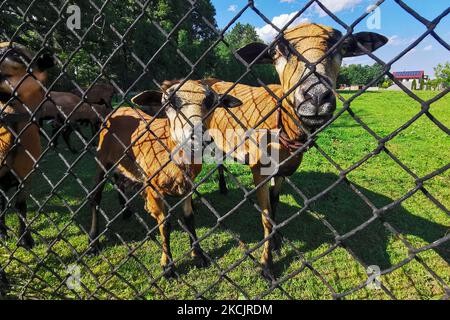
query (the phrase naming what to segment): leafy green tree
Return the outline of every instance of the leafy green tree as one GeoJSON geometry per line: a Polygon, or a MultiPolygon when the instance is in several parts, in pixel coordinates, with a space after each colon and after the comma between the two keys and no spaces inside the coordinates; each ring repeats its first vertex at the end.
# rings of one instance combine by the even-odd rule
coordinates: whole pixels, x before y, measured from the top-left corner
{"type": "Polygon", "coordinates": [[[411,86],[411,90],[417,90],[417,82],[415,78],[412,82],[411,86]]]}
{"type": "MultiPolygon", "coordinates": [[[[4,31],[2,37],[7,38],[16,33],[15,41],[25,44],[36,52],[42,47],[44,37],[48,34],[46,45],[54,51],[64,65],[65,74],[57,81],[57,89],[68,89],[73,87],[72,80],[83,86],[91,84],[100,74],[102,80],[111,79],[117,82],[124,90],[133,85],[132,90],[147,89],[153,85],[152,79],[159,81],[187,76],[192,70],[191,64],[196,66],[192,78],[200,78],[209,72],[216,59],[214,51],[199,61],[203,54],[218,37],[204,18],[216,28],[215,10],[210,0],[197,0],[196,8],[186,19],[182,19],[192,6],[188,0],[150,0],[145,10],[133,0],[111,0],[103,7],[100,15],[91,0],[76,0],[81,12],[81,29],[73,32],[68,29],[65,22],[68,17],[66,10],[69,4],[64,0],[52,0],[51,4],[45,5],[38,1],[33,2],[31,6],[29,0],[17,0],[14,5],[3,13],[0,22],[0,29],[4,31]],[[23,24],[22,12],[26,12],[29,23],[23,24]],[[62,14],[61,20],[58,14],[58,9],[62,14]],[[140,82],[134,82],[140,77],[140,82]]],[[[53,70],[54,76],[59,75],[60,70],[53,70]]]]}
{"type": "MultiPolygon", "coordinates": [[[[226,81],[236,81],[246,72],[246,68],[244,66],[233,54],[231,50],[235,51],[252,42],[263,42],[258,36],[254,27],[248,24],[237,23],[232,30],[225,34],[224,41],[217,46],[216,51],[217,60],[213,75],[216,77],[226,81]]],[[[257,85],[256,77],[257,77],[266,84],[279,83],[279,77],[272,65],[255,65],[252,69],[254,75],[248,75],[242,79],[241,83],[253,85],[257,85]]]]}
{"type": "Polygon", "coordinates": [[[353,65],[343,66],[340,71],[337,82],[338,86],[343,84],[348,85],[367,85],[376,78],[380,77],[373,86],[381,86],[384,80],[381,76],[383,73],[383,67],[379,64],[375,64],[371,66],[368,65],[352,64],[353,65]]]}
{"type": "Polygon", "coordinates": [[[450,85],[450,62],[447,62],[443,64],[438,64],[434,69],[436,77],[438,84],[442,84],[447,87],[449,87],[450,85]]]}
{"type": "MultiPolygon", "coordinates": [[[[237,23],[232,30],[225,34],[224,41],[219,44],[216,49],[216,53],[217,59],[213,75],[218,78],[228,81],[235,81],[241,77],[246,72],[246,68],[244,66],[233,54],[231,50],[235,51],[243,47],[248,44],[255,42],[262,42],[257,33],[254,27],[249,24],[245,24],[237,23]]],[[[279,83],[279,78],[274,67],[271,65],[254,65],[252,68],[254,75],[248,75],[241,80],[241,83],[244,83],[252,85],[258,85],[255,76],[262,80],[265,84],[279,83]]]]}
{"type": "Polygon", "coordinates": [[[381,85],[381,88],[386,89],[393,85],[393,81],[390,79],[386,79],[386,81],[385,79],[381,85]]]}

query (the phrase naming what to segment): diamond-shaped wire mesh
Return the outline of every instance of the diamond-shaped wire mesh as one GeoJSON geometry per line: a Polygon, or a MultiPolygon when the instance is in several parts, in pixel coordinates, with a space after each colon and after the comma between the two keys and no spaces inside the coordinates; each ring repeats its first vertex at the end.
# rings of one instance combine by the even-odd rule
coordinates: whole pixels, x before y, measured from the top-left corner
{"type": "MultiPolygon", "coordinates": [[[[384,69],[370,83],[350,95],[338,92],[320,70],[320,65],[334,57],[370,12],[365,12],[351,24],[346,24],[320,1],[311,0],[304,4],[285,27],[280,29],[260,10],[254,1],[249,1],[221,31],[217,28],[209,1],[193,0],[167,1],[178,9],[175,16],[162,16],[163,1],[141,1],[87,0],[78,2],[83,23],[81,28],[69,29],[66,24],[71,15],[71,1],[53,0],[44,5],[38,1],[4,1],[0,3],[2,18],[1,41],[20,43],[33,52],[32,57],[19,57],[27,68],[6,99],[2,98],[1,133],[12,137],[9,143],[2,138],[0,237],[0,296],[18,298],[137,299],[268,299],[449,297],[449,211],[440,190],[448,187],[448,164],[419,173],[410,164],[426,154],[409,159],[399,156],[396,142],[424,119],[448,140],[449,129],[430,110],[432,105],[444,101],[449,87],[427,100],[408,88],[391,73],[391,66],[406,55],[426,37],[431,36],[448,51],[450,45],[434,31],[450,12],[447,8],[431,22],[400,0],[395,0],[395,5],[425,27],[425,31],[391,61],[383,61],[359,42],[356,46],[384,69]],[[220,46],[227,49],[244,72],[220,93],[239,97],[240,83],[251,77],[261,88],[262,101],[274,100],[273,107],[249,127],[243,115],[224,108],[223,115],[235,123],[233,130],[256,130],[284,114],[290,126],[304,134],[277,168],[281,168],[304,155],[310,172],[299,167],[295,173],[283,176],[284,188],[280,198],[268,185],[281,177],[275,172],[252,180],[248,166],[232,164],[205,164],[200,175],[190,175],[190,169],[174,160],[174,148],[166,137],[170,127],[157,128],[164,120],[159,119],[181,89],[169,91],[163,80],[181,79],[179,89],[191,79],[222,77],[213,56],[220,46]],[[259,76],[257,61],[248,61],[223,37],[244,14],[253,14],[277,31],[275,39],[259,54],[260,58],[285,46],[290,58],[306,66],[303,74],[288,90],[270,85],[259,76]],[[357,107],[369,88],[387,75],[420,110],[393,129],[380,133],[357,107]],[[329,45],[317,61],[310,61],[284,35],[313,6],[322,10],[344,30],[341,37],[329,45]],[[291,96],[312,76],[333,93],[342,106],[315,130],[310,130],[289,110],[291,96]],[[335,154],[344,151],[329,145],[339,142],[334,126],[354,126],[370,143],[357,150],[358,156],[345,163],[335,154]],[[106,138],[101,132],[111,130],[108,124],[121,110],[130,107],[129,120],[139,123],[140,133],[127,136],[127,144],[119,137],[127,128],[114,133],[110,150],[97,151],[98,141],[106,138]],[[167,99],[152,116],[147,116],[129,97],[151,87],[164,91],[167,99]],[[191,187],[178,198],[161,194],[160,178],[169,171],[175,171],[191,187]],[[380,163],[399,175],[372,182],[387,185],[372,188],[355,183],[368,166],[381,173],[380,163]],[[80,96],[68,109],[57,109],[50,124],[42,116],[50,105],[60,105],[56,91],[70,88],[80,96]],[[45,90],[44,98],[30,106],[20,90],[31,79],[45,90]],[[138,157],[134,152],[144,141],[159,152],[157,170],[145,167],[146,148],[138,157]],[[34,72],[40,58],[49,52],[56,63],[46,82],[34,72]],[[116,172],[124,173],[124,163],[132,163],[127,173],[142,180],[137,183],[123,182],[116,172]],[[217,173],[227,176],[228,196],[218,193],[217,173]],[[184,216],[191,196],[196,214],[198,239],[190,216],[184,216]],[[409,201],[420,211],[434,209],[422,217],[405,209],[409,201]],[[89,231],[90,214],[93,209],[97,212],[97,231],[89,231]],[[101,156],[121,149],[107,165],[101,156]],[[57,143],[60,136],[67,140],[74,153],[57,143]],[[40,144],[43,148],[37,153],[29,152],[27,145],[40,144]],[[23,174],[21,156],[33,163],[23,174]],[[277,239],[281,246],[272,264],[272,252],[277,239]],[[170,233],[172,223],[171,255],[164,240],[170,233]],[[101,109],[97,104],[108,105],[114,93],[114,108],[101,109]],[[86,120],[91,126],[93,135],[77,120],[86,120]],[[379,268],[376,290],[371,271],[379,268]],[[260,228],[261,216],[268,227],[263,235],[260,228]],[[89,101],[96,91],[105,100],[89,101]],[[162,270],[159,262],[162,251],[167,259],[162,270]],[[322,172],[313,170],[313,161],[320,163],[322,172]],[[31,214],[14,216],[11,211],[27,212],[31,214]],[[19,103],[22,113],[10,112],[19,103]],[[104,189],[103,201],[98,203],[98,194],[104,189]],[[376,192],[385,188],[390,198],[376,192]],[[37,128],[40,138],[28,134],[37,128]],[[165,214],[160,218],[154,212],[161,209],[165,214]],[[264,200],[269,201],[269,211],[265,211],[264,200]],[[399,185],[392,193],[389,184],[399,185]],[[198,33],[193,39],[187,30],[198,33]],[[169,65],[175,74],[166,74],[169,65]],[[437,187],[431,183],[438,178],[437,187]]],[[[0,64],[12,59],[13,47],[4,47],[0,64]]],[[[254,135],[248,134],[239,143],[260,146],[254,135]]],[[[204,127],[218,110],[217,104],[203,116],[204,127]]],[[[222,153],[221,160],[232,158],[239,145],[222,153]]],[[[382,8],[385,1],[381,0],[374,5],[382,8]]],[[[219,88],[202,81],[201,86],[219,88]]],[[[192,126],[189,117],[180,116],[192,126]]],[[[178,180],[169,182],[177,188],[178,180]]]]}

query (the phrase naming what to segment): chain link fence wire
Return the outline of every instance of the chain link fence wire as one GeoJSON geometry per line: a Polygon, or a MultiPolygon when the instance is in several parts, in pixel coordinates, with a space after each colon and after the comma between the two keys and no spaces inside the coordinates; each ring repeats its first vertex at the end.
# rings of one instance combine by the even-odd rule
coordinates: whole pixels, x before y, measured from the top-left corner
{"type": "MultiPolygon", "coordinates": [[[[22,43],[36,54],[31,61],[23,61],[28,67],[22,83],[30,76],[32,63],[44,52],[51,52],[56,63],[46,83],[40,83],[45,89],[45,97],[35,109],[25,105],[26,115],[8,115],[6,106],[19,98],[20,84],[16,86],[12,96],[2,103],[2,127],[13,133],[14,140],[9,153],[20,147],[28,127],[39,125],[42,149],[38,159],[29,154],[34,163],[32,173],[19,177],[4,156],[0,180],[17,180],[17,188],[8,191],[2,181],[2,220],[6,219],[6,231],[0,239],[0,295],[5,298],[44,299],[199,299],[408,298],[409,288],[424,286],[433,293],[429,296],[447,299],[449,294],[449,238],[448,225],[431,221],[418,226],[441,231],[437,237],[424,237],[428,241],[414,241],[402,231],[400,219],[418,219],[414,214],[401,214],[405,202],[420,195],[420,201],[432,203],[448,223],[449,211],[438,192],[429,190],[427,183],[448,173],[449,164],[422,175],[418,174],[390,147],[390,143],[408,130],[424,116],[448,138],[449,130],[429,109],[448,94],[448,87],[426,101],[393,76],[390,68],[429,35],[449,51],[449,45],[435,30],[450,11],[446,9],[431,21],[400,0],[393,1],[395,5],[423,25],[425,31],[405,49],[389,61],[384,61],[365,48],[366,54],[384,69],[369,84],[348,96],[337,91],[316,71],[316,66],[334,54],[339,47],[371,13],[366,11],[351,24],[345,23],[321,2],[312,0],[301,6],[285,28],[278,28],[258,7],[254,1],[248,1],[221,31],[206,15],[201,0],[185,0],[176,2],[183,11],[174,24],[159,21],[155,13],[158,1],[130,0],[121,4],[112,0],[80,0],[83,29],[68,29],[70,1],[3,1],[0,5],[3,18],[1,32],[2,41],[22,43]],[[259,219],[262,213],[255,196],[275,175],[267,176],[255,187],[242,165],[204,165],[201,175],[191,182],[192,190],[181,198],[161,197],[168,215],[158,226],[144,210],[140,194],[148,188],[156,189],[150,175],[144,184],[126,193],[114,176],[114,170],[127,153],[107,171],[101,182],[108,185],[99,209],[101,250],[94,256],[89,241],[90,206],[98,186],[93,185],[96,165],[103,166],[96,153],[100,132],[97,127],[92,135],[74,119],[96,85],[107,83],[115,92],[114,109],[103,115],[93,106],[94,115],[104,127],[108,118],[123,106],[139,109],[129,98],[149,87],[162,89],[162,81],[180,78],[182,84],[191,79],[207,78],[217,68],[210,56],[219,45],[225,45],[244,69],[243,73],[225,93],[231,93],[244,79],[251,78],[277,101],[276,108],[262,118],[255,128],[248,128],[231,112],[233,119],[245,130],[257,128],[284,106],[283,102],[311,75],[316,75],[321,83],[333,92],[342,105],[326,123],[311,133],[297,121],[293,122],[308,135],[284,162],[305,153],[305,159],[313,152],[334,174],[320,176],[306,173],[287,177],[276,217],[265,216],[273,228],[271,234],[261,235],[259,219]],[[279,33],[265,51],[273,50],[284,38],[284,32],[314,6],[320,8],[344,30],[343,35],[318,61],[310,62],[288,42],[289,51],[308,66],[301,80],[281,97],[259,76],[257,62],[248,63],[223,37],[244,14],[254,14],[279,33]],[[392,132],[382,135],[351,107],[367,90],[387,76],[412,100],[419,104],[421,110],[392,132]],[[360,168],[375,165],[374,159],[382,156],[391,160],[413,184],[402,195],[392,199],[377,200],[373,193],[351,181],[360,168]],[[341,166],[320,137],[344,117],[351,117],[352,124],[375,140],[376,146],[348,166],[341,166]],[[59,112],[59,122],[50,135],[47,124],[39,121],[39,113],[53,97],[50,91],[77,89],[81,98],[70,113],[59,112]],[[282,248],[274,262],[274,278],[268,281],[260,273],[260,256],[265,245],[276,237],[281,239],[282,248]],[[171,242],[173,258],[168,265],[174,273],[174,279],[165,279],[169,272],[160,268],[159,259],[164,247],[158,228],[168,221],[175,222],[171,242]],[[195,52],[179,45],[180,29],[185,23],[203,27],[200,41],[194,44],[195,52]],[[193,239],[191,230],[179,213],[189,196],[194,197],[199,237],[193,239]],[[202,245],[207,266],[203,269],[193,266],[188,236],[195,245],[202,245]],[[28,219],[18,218],[13,214],[24,189],[27,189],[28,219]],[[148,32],[148,52],[135,52],[133,36],[138,32],[148,32]],[[348,201],[353,208],[338,213],[339,218],[329,216],[326,212],[340,207],[326,206],[330,202],[348,201]],[[74,155],[56,141],[67,132],[72,132],[72,143],[79,148],[74,155]],[[34,239],[35,247],[23,249],[24,232],[17,231],[21,220],[34,239]],[[225,172],[230,189],[227,196],[218,193],[217,174],[225,172]],[[393,252],[385,252],[381,262],[370,258],[380,244],[386,251],[389,243],[394,247],[393,252]],[[179,67],[179,74],[164,73],[169,62],[179,67]],[[10,117],[15,116],[27,124],[18,131],[10,117]],[[288,211],[283,204],[289,197],[299,204],[288,211]],[[361,216],[351,219],[347,216],[359,211],[361,216]],[[120,206],[113,194],[120,194],[120,206]],[[125,214],[131,215],[131,219],[123,220],[125,214]]],[[[148,130],[157,117],[148,118],[136,111],[136,115],[148,130]]],[[[171,149],[152,133],[170,155],[171,149]]],[[[131,150],[139,137],[123,148],[131,150]]],[[[385,1],[380,0],[373,6],[383,8],[385,1]]],[[[9,57],[7,50],[2,53],[2,63],[9,57]]],[[[171,163],[162,163],[156,175],[171,163]]],[[[160,106],[158,114],[164,114],[164,106],[160,106]]],[[[394,178],[390,183],[403,183],[394,178]]],[[[429,229],[420,232],[435,234],[429,229]]]]}

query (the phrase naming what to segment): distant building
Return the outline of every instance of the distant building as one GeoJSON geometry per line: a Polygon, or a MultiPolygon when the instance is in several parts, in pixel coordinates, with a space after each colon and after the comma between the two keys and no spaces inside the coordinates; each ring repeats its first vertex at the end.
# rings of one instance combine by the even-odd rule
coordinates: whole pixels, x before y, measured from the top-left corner
{"type": "Polygon", "coordinates": [[[413,81],[416,80],[417,90],[419,87],[421,79],[425,81],[429,79],[428,78],[424,71],[402,71],[400,72],[393,72],[393,76],[398,80],[402,82],[403,85],[410,89],[412,88],[413,81]]]}

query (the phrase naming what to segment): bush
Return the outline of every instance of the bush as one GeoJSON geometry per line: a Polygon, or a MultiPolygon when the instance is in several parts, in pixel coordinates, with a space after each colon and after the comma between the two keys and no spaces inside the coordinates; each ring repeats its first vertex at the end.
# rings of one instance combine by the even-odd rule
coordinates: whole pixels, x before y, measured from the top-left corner
{"type": "Polygon", "coordinates": [[[391,85],[392,87],[393,81],[389,79],[388,79],[386,80],[381,84],[381,88],[386,89],[390,87],[391,85]]]}

